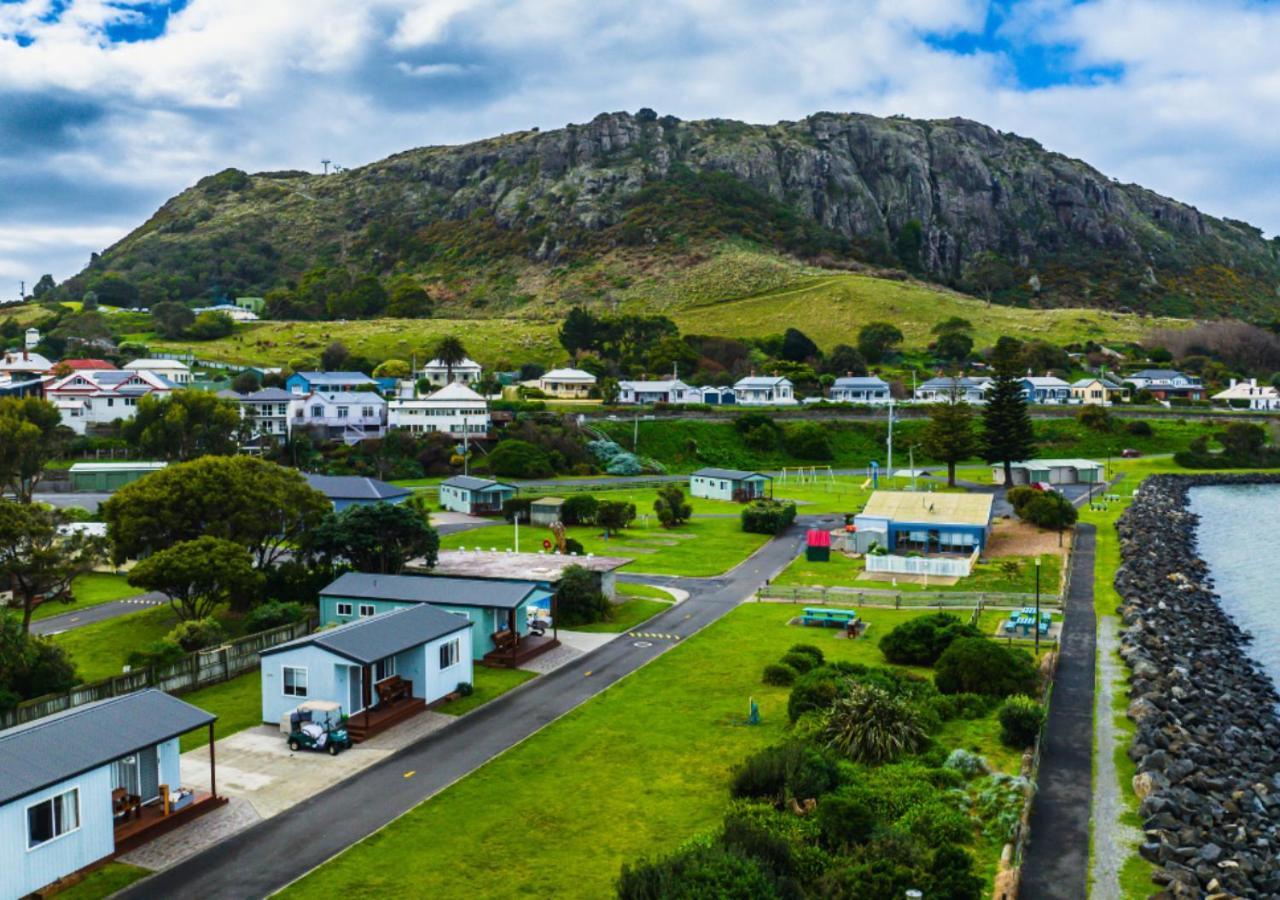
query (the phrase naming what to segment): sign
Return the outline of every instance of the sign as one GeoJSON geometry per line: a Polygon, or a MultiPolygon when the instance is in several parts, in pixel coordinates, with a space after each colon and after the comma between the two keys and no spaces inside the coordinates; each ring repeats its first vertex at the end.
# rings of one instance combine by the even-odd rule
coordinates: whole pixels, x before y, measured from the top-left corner
{"type": "Polygon", "coordinates": [[[544,539],[542,543],[544,550],[550,550],[552,546],[552,542],[548,539],[544,539]]]}

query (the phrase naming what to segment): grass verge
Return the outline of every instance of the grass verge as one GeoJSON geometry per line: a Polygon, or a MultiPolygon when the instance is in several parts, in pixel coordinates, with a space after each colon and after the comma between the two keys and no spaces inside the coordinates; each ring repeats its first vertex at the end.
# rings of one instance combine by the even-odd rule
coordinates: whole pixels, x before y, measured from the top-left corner
{"type": "MultiPolygon", "coordinates": [[[[215,726],[215,738],[220,740],[245,729],[262,724],[262,700],[260,671],[254,670],[224,682],[184,694],[180,698],[199,708],[219,716],[215,726]]],[[[199,730],[182,735],[180,739],[180,751],[184,752],[201,747],[207,746],[207,730],[199,730]]]]}
{"type": "Polygon", "coordinates": [[[54,894],[60,900],[97,900],[111,895],[150,874],[150,871],[144,868],[119,862],[112,861],[94,870],[71,886],[54,894]]]}
{"type": "Polygon", "coordinates": [[[518,669],[493,669],[476,665],[473,675],[473,691],[471,695],[441,706],[437,711],[449,715],[460,716],[494,699],[512,689],[536,677],[537,673],[518,669]]]}

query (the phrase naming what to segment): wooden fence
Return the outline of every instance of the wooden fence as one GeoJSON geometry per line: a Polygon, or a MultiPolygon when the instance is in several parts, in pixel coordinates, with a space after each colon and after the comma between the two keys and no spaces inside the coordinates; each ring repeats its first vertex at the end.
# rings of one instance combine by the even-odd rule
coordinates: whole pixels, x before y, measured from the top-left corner
{"type": "Polygon", "coordinates": [[[318,614],[314,612],[299,622],[245,636],[222,645],[193,653],[172,665],[148,667],[98,681],[78,685],[65,693],[48,695],[23,702],[10,711],[0,713],[0,728],[9,728],[85,704],[150,688],[157,688],[170,693],[178,694],[225,681],[257,668],[260,664],[259,654],[262,650],[310,634],[318,623],[318,614]]]}

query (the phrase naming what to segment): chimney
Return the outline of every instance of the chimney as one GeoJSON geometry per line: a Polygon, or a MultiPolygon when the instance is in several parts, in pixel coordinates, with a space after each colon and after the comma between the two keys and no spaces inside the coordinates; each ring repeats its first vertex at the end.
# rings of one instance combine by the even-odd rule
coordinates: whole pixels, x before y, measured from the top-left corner
{"type": "Polygon", "coordinates": [[[1229,388],[1235,388],[1237,383],[1237,379],[1233,378],[1229,378],[1229,388]]]}

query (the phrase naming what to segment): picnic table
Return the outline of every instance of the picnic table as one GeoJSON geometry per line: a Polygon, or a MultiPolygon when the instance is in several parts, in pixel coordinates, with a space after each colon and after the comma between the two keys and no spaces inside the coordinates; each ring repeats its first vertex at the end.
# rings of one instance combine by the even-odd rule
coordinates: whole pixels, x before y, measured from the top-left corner
{"type": "Polygon", "coordinates": [[[803,609],[802,624],[806,626],[817,625],[824,627],[850,627],[855,623],[858,617],[855,610],[807,607],[803,609]]]}
{"type": "Polygon", "coordinates": [[[1032,629],[1038,630],[1040,634],[1044,635],[1048,633],[1052,619],[1052,614],[1047,611],[1041,611],[1038,622],[1035,607],[1026,607],[1012,612],[1004,627],[1005,633],[1011,633],[1020,628],[1024,636],[1030,636],[1032,629]]]}

